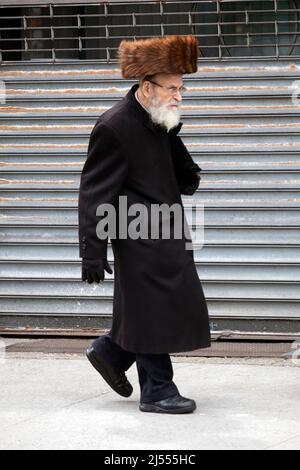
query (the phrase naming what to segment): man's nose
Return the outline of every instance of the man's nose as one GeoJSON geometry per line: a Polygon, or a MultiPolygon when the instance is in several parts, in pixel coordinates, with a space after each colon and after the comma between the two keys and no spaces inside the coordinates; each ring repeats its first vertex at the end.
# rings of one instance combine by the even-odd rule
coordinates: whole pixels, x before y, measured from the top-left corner
{"type": "Polygon", "coordinates": [[[182,96],[180,92],[179,91],[178,89],[175,95],[174,93],[174,96],[173,96],[176,101],[181,102],[182,100],[182,96]]]}

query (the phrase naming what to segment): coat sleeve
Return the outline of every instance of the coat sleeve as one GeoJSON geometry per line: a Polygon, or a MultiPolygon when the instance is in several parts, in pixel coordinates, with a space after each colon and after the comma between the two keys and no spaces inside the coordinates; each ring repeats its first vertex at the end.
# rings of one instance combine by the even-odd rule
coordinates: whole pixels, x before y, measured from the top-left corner
{"type": "Polygon", "coordinates": [[[80,182],[78,205],[78,214],[79,256],[83,258],[97,259],[98,258],[107,258],[107,250],[108,238],[102,239],[97,236],[96,227],[102,217],[96,215],[96,211],[99,204],[106,203],[115,204],[118,200],[121,189],[126,179],[128,170],[128,164],[115,130],[106,123],[98,121],[95,125],[91,133],[88,148],[86,160],[82,170],[80,182]]]}
{"type": "Polygon", "coordinates": [[[182,126],[182,122],[178,126],[169,132],[169,136],[171,151],[172,158],[177,181],[179,188],[181,194],[192,195],[197,189],[199,185],[200,180],[200,176],[198,174],[202,169],[194,162],[186,147],[183,143],[181,139],[177,134],[182,126]]]}

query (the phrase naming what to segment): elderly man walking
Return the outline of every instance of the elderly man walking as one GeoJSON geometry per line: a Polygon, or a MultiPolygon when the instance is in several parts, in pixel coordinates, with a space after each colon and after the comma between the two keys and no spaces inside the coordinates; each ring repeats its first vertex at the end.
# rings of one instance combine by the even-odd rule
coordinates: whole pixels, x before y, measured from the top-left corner
{"type": "MultiPolygon", "coordinates": [[[[99,216],[99,206],[110,204],[115,208],[117,216],[125,217],[118,203],[121,197],[125,197],[129,208],[138,203],[150,211],[152,205],[165,204],[169,207],[176,203],[183,210],[181,194],[193,195],[199,185],[201,169],[193,160],[178,134],[181,128],[180,107],[184,90],[183,74],[197,72],[198,45],[195,36],[171,36],[132,41],[122,40],[118,52],[123,78],[139,80],[123,98],[99,117],[91,132],[87,157],[81,175],[79,202],[79,243],[82,262],[82,280],[91,283],[104,281],[104,271],[113,274],[107,259],[108,236],[103,236],[103,216],[99,216]]],[[[124,373],[136,362],[141,394],[139,409],[146,412],[177,413],[193,412],[196,408],[195,401],[181,395],[174,381],[170,353],[189,351],[210,346],[210,332],[207,305],[195,264],[192,248],[187,248],[188,237],[184,232],[180,238],[171,235],[167,239],[162,236],[160,223],[158,237],[112,237],[111,242],[114,258],[114,290],[112,326],[108,334],[98,337],[87,351],[88,359],[114,391],[125,397],[131,396],[132,387],[124,373]]],[[[132,214],[128,209],[127,229],[132,221],[132,214]]],[[[175,217],[169,216],[168,221],[174,230],[175,217]]],[[[147,229],[151,228],[152,221],[147,221],[147,229]]]]}

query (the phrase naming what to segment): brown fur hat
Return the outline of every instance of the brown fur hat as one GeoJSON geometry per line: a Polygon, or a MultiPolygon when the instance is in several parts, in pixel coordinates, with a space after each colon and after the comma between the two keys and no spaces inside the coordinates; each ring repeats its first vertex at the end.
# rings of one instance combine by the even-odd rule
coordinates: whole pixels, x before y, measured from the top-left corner
{"type": "Polygon", "coordinates": [[[153,75],[157,73],[169,73],[178,74],[193,73],[197,71],[197,62],[199,51],[197,40],[194,35],[184,36],[174,35],[176,36],[158,37],[140,40],[122,40],[119,46],[118,52],[118,56],[121,68],[122,77],[130,79],[138,79],[148,75],[153,75]]]}

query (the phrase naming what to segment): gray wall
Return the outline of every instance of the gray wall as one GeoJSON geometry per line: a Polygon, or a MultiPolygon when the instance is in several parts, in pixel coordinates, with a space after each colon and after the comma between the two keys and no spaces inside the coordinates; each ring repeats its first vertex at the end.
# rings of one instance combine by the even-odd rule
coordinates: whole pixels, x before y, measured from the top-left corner
{"type": "MultiPolygon", "coordinates": [[[[185,78],[190,92],[184,101],[182,137],[202,171],[202,181],[195,197],[205,206],[205,246],[201,249],[194,248],[199,277],[203,284],[214,331],[225,331],[292,333],[299,331],[300,234],[299,219],[300,166],[299,107],[291,101],[291,87],[299,75],[300,62],[282,61],[278,63],[263,61],[218,63],[205,61],[200,63],[198,73],[185,78]]],[[[85,159],[89,133],[97,117],[126,93],[133,82],[121,80],[117,65],[75,62],[59,64],[7,64],[1,68],[5,83],[7,100],[0,113],[2,135],[0,144],[1,184],[0,198],[1,210],[0,294],[1,298],[0,331],[31,331],[36,329],[62,332],[65,328],[73,332],[110,326],[113,289],[113,275],[109,275],[102,286],[90,286],[81,282],[77,238],[77,203],[80,172],[85,159]]],[[[189,211],[189,198],[184,195],[184,204],[189,211]]],[[[113,264],[112,252],[109,246],[109,261],[113,264]]]]}

